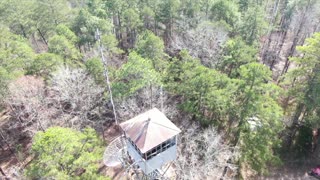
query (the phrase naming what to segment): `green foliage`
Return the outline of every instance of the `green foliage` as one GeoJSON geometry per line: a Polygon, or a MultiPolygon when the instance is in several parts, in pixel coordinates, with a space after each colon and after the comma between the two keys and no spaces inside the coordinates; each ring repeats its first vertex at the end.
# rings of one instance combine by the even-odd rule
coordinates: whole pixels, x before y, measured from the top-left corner
{"type": "Polygon", "coordinates": [[[69,60],[74,61],[79,59],[80,58],[80,54],[76,48],[74,46],[65,36],[56,35],[49,39],[48,51],[49,53],[53,53],[59,55],[64,59],[65,63],[69,62],[67,61],[69,60]]]}
{"type": "Polygon", "coordinates": [[[141,14],[142,18],[146,24],[147,23],[151,21],[151,20],[155,18],[155,12],[152,10],[153,9],[147,6],[146,6],[141,10],[141,14]]]}
{"type": "Polygon", "coordinates": [[[202,4],[196,1],[185,0],[181,0],[181,8],[183,12],[184,15],[189,18],[193,18],[197,16],[200,11],[201,5],[202,4]]]}
{"type": "Polygon", "coordinates": [[[239,3],[238,1],[240,11],[243,12],[247,11],[247,10],[249,6],[250,1],[249,3],[250,0],[239,0],[239,3]]]}
{"type": "Polygon", "coordinates": [[[167,70],[166,83],[170,90],[176,93],[184,96],[184,102],[182,105],[183,109],[191,114],[204,125],[214,124],[219,125],[224,125],[223,123],[227,122],[228,111],[231,111],[233,104],[232,105],[233,94],[236,90],[232,80],[225,75],[199,64],[201,63],[193,58],[185,51],[180,52],[181,60],[176,59],[171,62],[167,70]]]}
{"type": "Polygon", "coordinates": [[[72,28],[76,35],[78,36],[79,40],[78,44],[80,45],[84,45],[89,43],[93,44],[95,41],[95,33],[98,28],[102,35],[103,34],[104,34],[111,31],[112,26],[110,22],[106,20],[93,15],[85,9],[80,9],[79,13],[73,22],[73,24],[72,28]]]}
{"type": "Polygon", "coordinates": [[[305,56],[299,57],[292,57],[290,60],[296,63],[298,67],[288,72],[286,77],[288,82],[286,82],[292,86],[289,90],[289,96],[294,96],[297,104],[302,104],[306,109],[306,115],[304,120],[306,120],[314,127],[319,127],[320,125],[319,121],[320,109],[320,99],[319,95],[320,89],[320,58],[319,60],[320,52],[320,33],[315,33],[312,37],[307,39],[305,45],[297,47],[297,50],[305,56]]]}
{"type": "Polygon", "coordinates": [[[266,82],[271,79],[272,72],[268,69],[268,67],[259,63],[255,62],[256,63],[252,63],[244,65],[240,67],[240,80],[241,78],[244,82],[244,85],[246,85],[242,87],[248,88],[249,91],[254,90],[254,88],[264,88],[260,86],[262,86],[266,85],[266,82]]]}
{"type": "Polygon", "coordinates": [[[268,173],[268,165],[280,165],[281,161],[278,156],[275,155],[274,150],[275,148],[279,148],[281,141],[277,136],[279,135],[274,132],[279,132],[279,129],[273,130],[272,126],[268,125],[255,131],[246,131],[246,133],[241,134],[241,140],[240,144],[241,148],[241,155],[240,162],[244,164],[248,164],[252,169],[257,171],[260,174],[264,174],[268,173]]]}
{"type": "Polygon", "coordinates": [[[238,139],[240,143],[241,153],[241,161],[260,173],[267,173],[267,163],[278,163],[279,159],[273,151],[273,148],[279,147],[281,141],[277,136],[283,128],[282,118],[283,114],[282,108],[278,104],[274,97],[278,97],[280,88],[275,85],[267,83],[271,78],[271,71],[264,65],[257,63],[249,63],[251,64],[244,65],[240,67],[240,82],[238,91],[239,95],[239,106],[238,108],[240,113],[239,122],[236,135],[236,139],[238,139]]]}
{"type": "Polygon", "coordinates": [[[101,0],[88,0],[87,4],[88,8],[88,10],[90,13],[91,14],[98,17],[103,19],[104,18],[107,16],[107,11],[105,9],[105,5],[103,1],[101,0]]]}
{"type": "Polygon", "coordinates": [[[116,13],[120,13],[124,10],[123,9],[125,2],[124,0],[109,0],[105,2],[106,6],[108,10],[108,11],[116,13]]]}
{"type": "Polygon", "coordinates": [[[113,86],[115,97],[127,97],[134,94],[136,92],[141,89],[145,87],[148,87],[154,85],[159,85],[160,83],[161,78],[159,73],[155,71],[150,60],[142,58],[140,55],[133,51],[129,54],[128,58],[128,62],[123,65],[116,73],[116,78],[114,83],[113,86]]]}
{"type": "Polygon", "coordinates": [[[245,13],[239,28],[239,33],[248,44],[251,45],[255,43],[258,43],[259,37],[265,33],[266,33],[266,29],[268,28],[268,25],[265,19],[265,14],[263,11],[263,9],[258,6],[254,6],[256,7],[249,8],[245,13]]]}
{"type": "Polygon", "coordinates": [[[104,83],[105,79],[104,75],[104,69],[103,64],[99,58],[90,58],[92,59],[88,59],[85,63],[86,68],[88,71],[92,76],[97,84],[101,84],[104,83]]]}
{"type": "Polygon", "coordinates": [[[41,32],[42,36],[44,36],[45,39],[49,39],[54,33],[55,27],[60,24],[67,23],[73,20],[73,16],[72,15],[70,6],[68,4],[67,0],[35,0],[36,2],[33,13],[33,19],[35,23],[36,21],[36,28],[39,33],[41,32]]]}
{"type": "Polygon", "coordinates": [[[4,68],[14,76],[16,76],[25,73],[26,69],[30,66],[34,58],[34,53],[32,49],[28,44],[26,40],[19,36],[15,35],[11,33],[6,29],[0,27],[0,40],[1,38],[0,45],[0,66],[4,68]]]}
{"type": "Polygon", "coordinates": [[[224,21],[232,27],[234,27],[239,20],[240,18],[240,13],[238,13],[238,7],[233,1],[225,0],[220,0],[216,2],[215,2],[211,8],[211,14],[210,16],[211,20],[222,21],[224,21]]]}
{"type": "Polygon", "coordinates": [[[77,41],[77,37],[66,25],[62,24],[61,24],[56,27],[56,31],[59,36],[63,36],[67,39],[73,44],[75,44],[77,41]]]}
{"type": "Polygon", "coordinates": [[[115,54],[119,54],[123,53],[123,50],[117,47],[118,46],[118,42],[114,35],[103,35],[101,38],[101,42],[105,50],[109,53],[115,54]]]}
{"type": "Polygon", "coordinates": [[[26,174],[29,178],[35,179],[39,178],[68,179],[93,179],[102,178],[101,175],[97,174],[99,163],[103,154],[103,145],[93,129],[87,128],[82,133],[68,128],[56,127],[52,127],[43,132],[39,132],[35,135],[32,146],[32,151],[37,155],[27,169],[26,174]]]}
{"type": "MultiPolygon", "coordinates": [[[[261,38],[272,24],[268,25],[267,21],[281,26],[281,30],[285,31],[292,25],[296,27],[293,18],[304,11],[305,6],[310,2],[302,0],[287,1],[235,0],[127,0],[28,0],[20,1],[8,0],[0,2],[0,21],[6,28],[0,27],[0,100],[6,94],[8,82],[18,76],[28,73],[45,78],[59,66],[81,64],[81,57],[95,57],[96,49],[95,31],[99,28],[104,53],[117,64],[123,64],[120,68],[110,73],[113,91],[116,98],[127,98],[144,88],[164,84],[167,90],[181,98],[181,109],[191,115],[194,120],[200,121],[203,126],[216,125],[226,134],[226,140],[239,145],[241,152],[240,164],[244,164],[261,173],[265,173],[269,164],[279,162],[274,150],[279,147],[278,133],[283,129],[283,112],[277,101],[282,96],[280,88],[272,83],[271,73],[267,67],[257,63],[258,49],[261,38]],[[197,46],[203,42],[208,45],[195,50],[202,61],[208,56],[208,61],[215,61],[212,54],[220,61],[214,69],[206,67],[183,50],[179,53],[180,47],[190,47],[197,46]],[[214,33],[207,38],[201,34],[208,29],[214,33]],[[192,42],[200,39],[198,44],[185,42],[185,37],[193,38],[192,42]],[[118,59],[124,57],[124,52],[129,54],[127,63],[118,59]],[[38,54],[36,55],[28,43],[29,39],[38,54]],[[172,60],[165,54],[165,50],[172,56],[172,60]],[[214,22],[209,25],[205,23],[208,19],[214,22]]],[[[97,160],[102,158],[100,145],[87,130],[83,133],[61,128],[52,128],[36,136],[32,149],[37,155],[36,159],[28,169],[27,173],[30,178],[77,179],[97,179],[97,160]],[[87,171],[78,177],[82,168],[87,171]]],[[[290,101],[295,106],[301,107],[301,113],[309,127],[319,127],[320,103],[320,65],[319,61],[320,33],[316,33],[304,46],[296,49],[304,55],[290,59],[298,66],[285,77],[288,82],[290,101]]],[[[90,58],[85,63],[86,70],[94,77],[96,83],[104,84],[103,65],[99,58],[90,58]]],[[[298,140],[303,144],[310,136],[302,128],[298,140]]],[[[268,48],[273,47],[272,42],[268,48]]]]}
{"type": "Polygon", "coordinates": [[[28,70],[29,75],[30,74],[33,74],[44,77],[48,77],[50,73],[54,72],[59,66],[63,65],[63,59],[59,56],[55,54],[49,53],[41,53],[43,54],[38,54],[28,70]]]}
{"type": "Polygon", "coordinates": [[[172,19],[177,18],[178,14],[178,10],[180,6],[180,1],[178,0],[163,0],[159,5],[159,16],[158,14],[157,19],[161,22],[165,23],[166,24],[172,24],[172,19]]]}
{"type": "Polygon", "coordinates": [[[176,59],[171,62],[167,70],[167,74],[165,81],[168,89],[178,94],[183,96],[182,110],[192,114],[194,119],[200,121],[202,125],[207,125],[214,124],[226,129],[229,133],[229,135],[235,137],[235,144],[239,145],[241,152],[240,163],[248,165],[259,173],[263,173],[267,172],[267,165],[271,163],[275,164],[281,162],[273,150],[279,147],[280,143],[278,136],[279,132],[283,129],[282,119],[283,113],[275,98],[279,96],[279,87],[268,83],[271,78],[271,71],[265,66],[258,63],[250,63],[240,66],[239,71],[239,79],[230,79],[225,75],[203,66],[196,60],[191,57],[183,50],[180,54],[181,60],[176,59]],[[253,120],[255,125],[251,124],[253,120]]]}
{"type": "Polygon", "coordinates": [[[241,108],[243,109],[241,115],[241,119],[243,119],[251,116],[255,114],[257,111],[258,105],[257,107],[255,103],[259,103],[264,101],[264,100],[269,94],[270,93],[277,93],[277,87],[275,87],[271,84],[267,84],[268,80],[271,80],[271,71],[265,66],[259,63],[249,63],[251,64],[247,64],[240,67],[240,76],[241,82],[240,82],[238,91],[241,93],[239,97],[241,101],[241,108]]]}
{"type": "Polygon", "coordinates": [[[222,61],[219,65],[219,69],[221,70],[229,76],[234,78],[239,76],[239,68],[240,66],[248,63],[255,62],[257,57],[257,49],[251,46],[246,45],[246,44],[240,37],[236,37],[236,38],[228,40],[225,45],[223,49],[224,56],[222,57],[222,61]]]}
{"type": "Polygon", "coordinates": [[[244,13],[251,7],[257,6],[261,6],[261,8],[264,4],[264,1],[262,0],[239,0],[238,3],[240,12],[243,13],[244,13]]]}
{"type": "Polygon", "coordinates": [[[297,136],[296,141],[294,144],[294,149],[299,157],[307,157],[312,149],[312,128],[309,128],[313,125],[309,124],[305,124],[305,125],[299,128],[297,136]]]}
{"type": "Polygon", "coordinates": [[[162,39],[155,35],[150,31],[146,31],[140,35],[136,44],[136,51],[144,58],[152,60],[153,66],[154,68],[159,69],[162,67],[163,67],[163,60],[162,60],[165,54],[164,53],[164,44],[162,40],[162,39]]]}
{"type": "Polygon", "coordinates": [[[0,66],[0,99],[0,103],[2,103],[1,101],[2,101],[8,92],[8,84],[9,82],[12,78],[11,74],[4,68],[0,66]]]}
{"type": "Polygon", "coordinates": [[[35,3],[35,0],[29,0],[19,1],[11,0],[7,0],[5,1],[1,1],[0,4],[0,20],[1,24],[4,24],[11,28],[10,29],[10,30],[15,33],[24,36],[26,39],[31,34],[34,28],[35,23],[33,19],[35,3]]]}
{"type": "Polygon", "coordinates": [[[123,13],[123,19],[124,25],[128,28],[132,30],[133,29],[134,29],[138,28],[141,24],[141,22],[138,12],[132,8],[130,8],[126,9],[123,13]]]}
{"type": "Polygon", "coordinates": [[[2,101],[7,93],[7,87],[9,82],[13,79],[25,74],[33,62],[35,56],[33,51],[25,39],[17,35],[12,34],[9,30],[5,28],[0,26],[0,69],[0,101],[2,101]]]}

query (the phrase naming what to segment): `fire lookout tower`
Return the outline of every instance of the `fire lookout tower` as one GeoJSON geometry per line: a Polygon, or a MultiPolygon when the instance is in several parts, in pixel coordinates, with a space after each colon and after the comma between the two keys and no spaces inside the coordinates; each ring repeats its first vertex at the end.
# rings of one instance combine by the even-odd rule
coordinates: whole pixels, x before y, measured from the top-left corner
{"type": "Polygon", "coordinates": [[[165,115],[156,108],[154,108],[133,118],[127,121],[120,124],[120,126],[124,132],[125,136],[125,143],[127,147],[127,151],[130,157],[138,167],[142,170],[144,174],[148,175],[159,169],[164,165],[175,160],[177,155],[177,136],[181,131],[178,127],[173,124],[165,115]]]}

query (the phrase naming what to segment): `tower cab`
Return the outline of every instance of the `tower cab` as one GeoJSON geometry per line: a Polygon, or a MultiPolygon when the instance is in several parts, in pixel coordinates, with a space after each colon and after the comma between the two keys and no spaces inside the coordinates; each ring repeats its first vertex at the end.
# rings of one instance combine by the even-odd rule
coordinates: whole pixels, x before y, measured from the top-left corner
{"type": "Polygon", "coordinates": [[[120,126],[124,132],[127,149],[129,155],[136,165],[147,175],[160,168],[164,165],[175,160],[177,155],[177,137],[181,130],[176,126],[161,112],[156,108],[154,108],[133,118],[127,121],[120,124],[120,126]]]}

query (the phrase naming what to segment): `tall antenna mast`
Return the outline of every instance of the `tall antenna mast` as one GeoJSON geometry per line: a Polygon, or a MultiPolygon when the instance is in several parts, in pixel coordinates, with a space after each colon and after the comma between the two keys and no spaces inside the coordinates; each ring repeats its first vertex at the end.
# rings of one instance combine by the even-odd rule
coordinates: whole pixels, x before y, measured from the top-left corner
{"type": "Polygon", "coordinates": [[[114,103],[112,93],[112,91],[109,79],[107,66],[107,62],[104,56],[103,51],[103,46],[101,42],[101,39],[99,29],[97,29],[96,34],[96,39],[99,43],[99,48],[100,52],[103,65],[104,69],[104,74],[106,81],[108,89],[110,95],[110,99],[112,106],[114,116],[116,125],[119,125],[118,122],[117,116],[114,103]]]}
{"type": "Polygon", "coordinates": [[[164,112],[163,103],[163,87],[161,84],[160,89],[160,98],[161,108],[161,112],[165,113],[164,112]]]}

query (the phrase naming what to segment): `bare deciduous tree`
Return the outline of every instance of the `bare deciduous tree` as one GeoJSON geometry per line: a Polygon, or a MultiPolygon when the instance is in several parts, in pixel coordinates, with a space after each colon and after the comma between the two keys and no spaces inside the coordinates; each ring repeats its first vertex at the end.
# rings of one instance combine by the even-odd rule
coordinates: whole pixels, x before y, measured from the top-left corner
{"type": "Polygon", "coordinates": [[[148,87],[142,89],[138,91],[135,95],[131,96],[126,99],[117,102],[117,107],[116,109],[120,119],[120,121],[124,121],[134,117],[135,116],[148,110],[155,107],[159,109],[161,111],[166,114],[166,116],[170,119],[176,119],[176,118],[179,114],[178,110],[177,109],[177,104],[178,102],[173,100],[174,97],[170,96],[167,92],[160,87],[158,86],[154,86],[156,87],[151,87],[152,89],[148,87]]]}
{"type": "Polygon", "coordinates": [[[50,96],[54,103],[57,109],[59,109],[64,115],[64,119],[69,119],[69,122],[66,122],[72,127],[76,127],[74,126],[80,125],[84,122],[94,120],[92,113],[97,106],[101,105],[103,93],[103,89],[94,82],[93,78],[88,75],[84,70],[80,69],[71,69],[66,67],[62,67],[52,75],[51,82],[50,91],[51,95],[50,96]]]}
{"type": "Polygon", "coordinates": [[[221,25],[218,26],[208,22],[203,23],[198,25],[197,29],[190,29],[184,30],[180,33],[175,36],[170,45],[170,48],[174,50],[180,50],[187,49],[191,56],[200,59],[203,64],[209,67],[214,67],[214,65],[218,63],[217,60],[220,56],[222,51],[222,46],[228,38],[228,32],[226,28],[221,25]]]}
{"type": "Polygon", "coordinates": [[[45,83],[41,78],[37,78],[32,76],[24,76],[9,84],[9,93],[5,101],[9,107],[11,111],[10,112],[10,116],[20,123],[13,123],[13,125],[18,125],[25,128],[31,126],[37,130],[44,130],[43,126],[39,120],[39,116],[41,112],[45,111],[47,109],[45,93],[45,83]]]}
{"type": "Polygon", "coordinates": [[[94,110],[97,106],[102,105],[102,101],[103,89],[95,84],[94,80],[83,70],[79,69],[70,69],[62,66],[58,71],[53,74],[50,80],[51,84],[46,87],[45,83],[42,79],[31,76],[23,76],[9,85],[9,94],[6,100],[6,104],[11,108],[10,116],[14,119],[12,126],[19,126],[25,130],[34,133],[40,130],[44,130],[49,127],[54,125],[67,126],[75,128],[79,128],[90,120],[94,120],[94,110]]]}
{"type": "MultiPolygon", "coordinates": [[[[99,107],[103,105],[102,102],[103,89],[95,84],[93,79],[83,70],[79,69],[71,69],[62,67],[55,73],[53,74],[47,86],[43,79],[32,76],[23,76],[9,84],[8,88],[9,92],[5,100],[4,101],[9,110],[10,119],[5,122],[2,122],[0,132],[0,139],[1,149],[4,150],[7,148],[18,158],[19,152],[15,153],[15,148],[19,147],[18,145],[29,141],[34,134],[38,131],[43,131],[52,126],[57,126],[77,128],[81,128],[89,124],[97,125],[101,122],[94,121],[101,118],[94,118],[92,114],[99,107]]],[[[10,171],[8,174],[12,174],[10,171]]]]}
{"type": "Polygon", "coordinates": [[[220,179],[223,173],[225,167],[227,166],[229,170],[228,176],[223,177],[226,179],[230,178],[231,180],[236,174],[237,166],[229,162],[228,160],[237,158],[238,150],[227,145],[222,142],[222,138],[217,132],[214,128],[210,127],[202,131],[197,127],[192,127],[185,131],[180,140],[180,146],[178,149],[178,157],[174,164],[176,173],[178,179],[220,179]]]}
{"type": "MultiPolygon", "coordinates": [[[[45,83],[41,78],[37,78],[33,76],[23,76],[12,82],[8,86],[9,91],[4,101],[4,105],[7,106],[8,111],[7,116],[1,123],[0,134],[0,143],[3,151],[8,150],[11,152],[18,161],[19,165],[22,158],[21,153],[20,147],[24,144],[30,140],[30,136],[33,136],[35,132],[46,129],[45,128],[46,123],[40,121],[41,112],[45,112],[47,108],[46,104],[45,91],[45,83]]],[[[7,175],[10,174],[7,170],[7,175]]]]}

